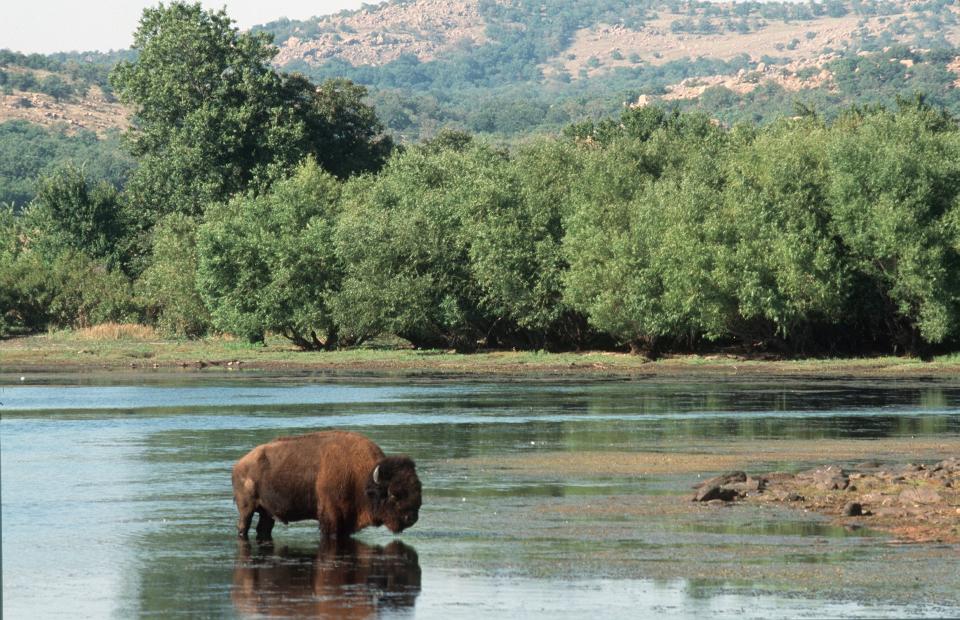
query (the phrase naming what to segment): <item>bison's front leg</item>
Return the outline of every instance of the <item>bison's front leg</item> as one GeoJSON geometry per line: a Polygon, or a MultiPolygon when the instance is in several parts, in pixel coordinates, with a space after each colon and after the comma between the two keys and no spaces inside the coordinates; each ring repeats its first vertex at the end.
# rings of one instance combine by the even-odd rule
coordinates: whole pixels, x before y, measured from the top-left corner
{"type": "Polygon", "coordinates": [[[322,511],[318,516],[320,531],[324,539],[328,539],[337,537],[339,525],[337,516],[327,511],[322,511]]]}
{"type": "Polygon", "coordinates": [[[254,512],[253,504],[248,505],[238,502],[239,517],[237,523],[238,538],[244,539],[248,538],[248,532],[251,525],[254,512]]]}
{"type": "Polygon", "coordinates": [[[257,539],[263,541],[272,539],[272,530],[275,524],[275,519],[265,509],[261,508],[258,512],[259,515],[258,522],[256,529],[257,535],[257,539]]]}
{"type": "Polygon", "coordinates": [[[354,532],[347,517],[343,513],[332,506],[321,503],[318,512],[319,525],[322,535],[325,539],[338,538],[347,538],[354,532]]]}
{"type": "Polygon", "coordinates": [[[239,517],[237,523],[237,529],[238,537],[242,539],[248,538],[248,532],[251,525],[252,519],[258,503],[256,496],[255,484],[251,478],[245,476],[235,467],[233,473],[233,480],[234,500],[239,513],[239,517]]]}

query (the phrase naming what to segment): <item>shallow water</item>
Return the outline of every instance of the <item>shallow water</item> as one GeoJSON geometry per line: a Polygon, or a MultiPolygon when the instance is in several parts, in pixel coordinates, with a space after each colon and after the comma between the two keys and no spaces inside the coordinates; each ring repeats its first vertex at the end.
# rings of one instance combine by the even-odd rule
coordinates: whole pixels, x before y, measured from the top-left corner
{"type": "MultiPolygon", "coordinates": [[[[944,382],[755,381],[459,382],[428,380],[360,381],[244,374],[240,376],[60,376],[0,377],[0,439],[2,498],[3,612],[6,618],[176,616],[482,617],[512,615],[551,617],[636,617],[644,611],[666,617],[847,617],[960,616],[960,547],[891,544],[883,533],[835,527],[819,516],[776,507],[738,506],[724,510],[691,505],[686,499],[696,474],[685,472],[640,476],[552,471],[536,467],[537,456],[649,452],[726,454],[755,448],[776,453],[783,446],[836,446],[841,439],[863,452],[866,441],[936,439],[949,449],[960,449],[960,384],[944,382]],[[426,499],[417,525],[396,538],[383,529],[366,531],[340,548],[321,545],[313,522],[276,527],[273,546],[235,541],[229,466],[250,448],[275,437],[332,427],[363,431],[389,452],[407,452],[417,461],[426,499]],[[498,459],[529,462],[529,468],[499,467],[498,459]]],[[[793,470],[814,464],[785,452],[764,465],[793,470]]]]}

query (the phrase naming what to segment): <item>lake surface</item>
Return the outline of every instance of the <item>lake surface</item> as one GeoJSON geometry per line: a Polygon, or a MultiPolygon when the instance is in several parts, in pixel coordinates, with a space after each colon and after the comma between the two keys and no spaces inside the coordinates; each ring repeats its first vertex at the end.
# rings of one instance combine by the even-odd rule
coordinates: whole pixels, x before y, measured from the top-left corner
{"type": "Polygon", "coordinates": [[[753,471],[798,470],[828,461],[854,462],[877,445],[878,457],[908,461],[960,452],[960,382],[653,380],[579,382],[563,381],[346,380],[319,376],[277,377],[247,374],[221,375],[0,376],[3,614],[4,618],[153,617],[586,617],[853,617],[960,616],[960,546],[899,545],[877,531],[837,528],[820,516],[772,506],[705,507],[689,503],[690,485],[716,470],[636,473],[581,466],[645,454],[719,456],[771,452],[753,471]],[[252,447],[275,437],[338,427],[366,433],[389,453],[405,452],[417,461],[425,499],[418,524],[398,537],[374,528],[339,546],[321,545],[314,521],[276,527],[272,545],[236,541],[229,467],[252,447]]]}

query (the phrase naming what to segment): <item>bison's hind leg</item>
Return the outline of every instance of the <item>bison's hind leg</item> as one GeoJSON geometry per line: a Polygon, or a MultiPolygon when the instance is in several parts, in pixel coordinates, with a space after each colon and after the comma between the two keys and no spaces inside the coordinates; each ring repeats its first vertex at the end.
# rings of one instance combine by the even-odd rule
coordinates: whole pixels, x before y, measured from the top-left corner
{"type": "Polygon", "coordinates": [[[275,520],[269,512],[262,508],[257,511],[259,516],[256,531],[258,540],[268,540],[272,538],[272,530],[275,524],[275,520]]]}

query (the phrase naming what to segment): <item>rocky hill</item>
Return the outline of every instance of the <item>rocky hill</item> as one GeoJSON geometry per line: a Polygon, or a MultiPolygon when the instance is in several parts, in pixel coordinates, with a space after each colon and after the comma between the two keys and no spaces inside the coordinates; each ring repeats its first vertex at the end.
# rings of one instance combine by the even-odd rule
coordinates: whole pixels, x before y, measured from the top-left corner
{"type": "MultiPolygon", "coordinates": [[[[953,45],[960,42],[959,7],[950,2],[893,1],[867,6],[859,2],[798,5],[807,14],[776,3],[679,3],[647,4],[642,19],[629,25],[623,22],[584,24],[568,29],[553,55],[542,63],[544,78],[566,71],[572,78],[593,77],[616,68],[644,64],[661,65],[673,60],[700,58],[730,59],[745,53],[758,62],[765,54],[792,61],[817,61],[825,51],[860,49],[869,39],[884,38],[887,43],[944,42],[953,45]],[[779,12],[768,7],[781,7],[779,12]]],[[[336,59],[356,67],[386,65],[404,55],[415,56],[420,63],[442,59],[444,54],[460,47],[496,43],[492,28],[511,28],[521,32],[528,29],[522,20],[500,24],[482,0],[418,0],[389,2],[348,13],[300,22],[278,22],[261,28],[277,33],[281,50],[276,60],[282,66],[299,60],[317,66],[336,59]]],[[[565,20],[564,2],[538,2],[540,21],[565,20]]],[[[530,8],[528,2],[504,0],[493,4],[514,8],[518,18],[530,8]]]]}
{"type": "Polygon", "coordinates": [[[22,91],[0,95],[0,123],[12,120],[24,120],[38,125],[54,127],[61,126],[69,132],[86,129],[94,132],[101,136],[112,130],[124,130],[128,124],[128,111],[122,106],[106,97],[100,88],[92,88],[82,96],[61,99],[39,92],[22,91]]]}
{"type": "Polygon", "coordinates": [[[396,3],[383,5],[374,10],[363,10],[338,16],[328,16],[317,19],[314,28],[301,28],[302,36],[292,35],[282,43],[276,62],[281,66],[295,60],[320,63],[326,59],[337,58],[355,65],[381,65],[395,60],[406,53],[425,61],[436,59],[456,46],[466,44],[482,44],[487,41],[484,20],[480,14],[477,2],[434,0],[420,0],[412,3],[396,3]]]}
{"type": "Polygon", "coordinates": [[[112,65],[120,55],[111,54],[83,55],[26,55],[0,49],[0,123],[15,120],[20,120],[73,133],[81,131],[90,131],[102,136],[114,130],[122,130],[128,126],[128,111],[115,101],[110,90],[107,76],[112,65]]]}
{"type": "MultiPolygon", "coordinates": [[[[791,112],[798,103],[829,116],[852,104],[888,103],[921,91],[933,102],[960,114],[960,96],[956,87],[960,39],[960,7],[952,0],[832,0],[804,3],[754,2],[723,3],[670,0],[598,0],[588,3],[571,0],[393,0],[359,10],[295,21],[285,19],[255,28],[272,34],[279,49],[274,62],[286,70],[303,72],[315,80],[344,76],[367,86],[384,124],[399,137],[414,140],[429,136],[445,125],[504,136],[556,130],[585,118],[614,114],[625,104],[659,103],[701,108],[724,121],[768,120],[791,112]]],[[[112,99],[106,77],[112,58],[13,56],[0,58],[0,122],[19,119],[72,131],[91,130],[100,135],[125,127],[127,112],[112,99]]]]}
{"type": "Polygon", "coordinates": [[[273,34],[280,49],[276,63],[319,79],[341,74],[371,87],[388,125],[398,133],[419,136],[447,123],[474,131],[510,134],[528,128],[555,128],[584,116],[615,112],[624,102],[680,101],[685,105],[701,105],[725,120],[735,120],[738,114],[766,118],[789,110],[795,100],[806,100],[826,113],[855,102],[884,103],[920,90],[942,105],[953,106],[954,50],[960,42],[960,7],[950,0],[832,0],[806,3],[750,2],[735,3],[603,0],[587,3],[564,0],[396,0],[354,11],[302,21],[283,20],[259,27],[273,34]]]}

